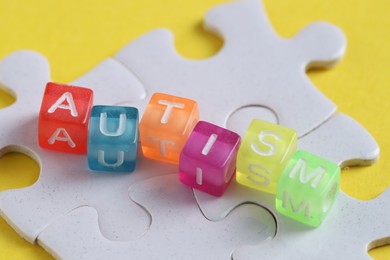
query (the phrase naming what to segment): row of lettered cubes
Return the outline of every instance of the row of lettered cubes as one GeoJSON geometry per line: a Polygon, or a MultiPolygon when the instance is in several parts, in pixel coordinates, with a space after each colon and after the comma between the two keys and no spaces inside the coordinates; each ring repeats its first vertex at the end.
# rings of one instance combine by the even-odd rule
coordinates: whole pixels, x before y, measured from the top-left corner
{"type": "Polygon", "coordinates": [[[137,147],[140,140],[143,156],[156,160],[179,164],[179,178],[184,184],[216,196],[222,196],[235,174],[237,182],[251,188],[276,195],[276,207],[278,211],[287,216],[314,227],[320,225],[333,205],[339,191],[340,171],[338,165],[305,151],[296,151],[297,141],[297,134],[293,129],[256,119],[252,121],[242,141],[239,135],[229,130],[200,120],[196,101],[165,94],[156,93],[151,97],[140,123],[137,108],[118,106],[93,106],[93,91],[87,88],[63,85],[49,82],[46,87],[39,116],[39,145],[44,149],[73,153],[88,153],[88,167],[94,171],[117,172],[133,172],[136,166],[137,147]]]}

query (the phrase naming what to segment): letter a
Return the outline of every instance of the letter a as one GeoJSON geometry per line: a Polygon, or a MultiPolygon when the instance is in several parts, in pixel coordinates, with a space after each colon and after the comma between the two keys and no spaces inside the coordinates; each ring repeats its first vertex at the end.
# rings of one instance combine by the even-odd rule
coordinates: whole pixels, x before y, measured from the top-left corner
{"type": "Polygon", "coordinates": [[[292,196],[288,192],[284,191],[283,194],[283,196],[282,207],[286,209],[288,208],[288,204],[290,204],[291,208],[294,213],[298,213],[298,214],[304,210],[304,216],[307,218],[309,218],[311,213],[311,205],[309,201],[303,200],[300,202],[298,206],[294,205],[292,196]]]}
{"type": "Polygon", "coordinates": [[[63,141],[68,142],[68,145],[72,148],[76,147],[76,145],[71,138],[67,132],[64,128],[57,128],[56,130],[49,139],[48,142],[50,144],[54,144],[56,140],[57,141],[63,141]],[[63,137],[60,137],[60,135],[61,133],[63,137]]]}
{"type": "Polygon", "coordinates": [[[48,113],[54,113],[58,107],[59,108],[69,110],[70,110],[70,112],[73,117],[77,117],[78,115],[72,94],[70,92],[66,92],[49,108],[48,113]],[[64,104],[64,101],[66,100],[68,104],[64,104]]]}

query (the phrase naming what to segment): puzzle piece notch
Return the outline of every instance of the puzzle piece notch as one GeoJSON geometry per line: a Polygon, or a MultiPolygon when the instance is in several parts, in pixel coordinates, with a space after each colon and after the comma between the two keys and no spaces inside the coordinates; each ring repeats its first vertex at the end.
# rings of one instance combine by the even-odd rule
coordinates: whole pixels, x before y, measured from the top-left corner
{"type": "Polygon", "coordinates": [[[152,178],[136,184],[130,188],[129,194],[133,200],[147,210],[152,217],[152,223],[148,232],[138,239],[124,242],[113,242],[102,237],[97,226],[97,211],[88,207],[83,207],[76,209],[54,223],[42,232],[38,238],[38,242],[47,250],[57,257],[72,259],[90,258],[97,259],[121,259],[129,257],[136,259],[146,258],[151,259],[159,259],[163,256],[175,259],[230,259],[235,248],[273,238],[276,226],[274,220],[267,210],[258,207],[254,205],[243,205],[228,214],[227,218],[219,222],[212,222],[205,219],[197,207],[191,190],[179,182],[176,174],[152,178]],[[73,230],[80,231],[74,234],[73,230]],[[88,237],[83,235],[88,233],[88,237]]]}
{"type": "MultiPolygon", "coordinates": [[[[16,103],[22,103],[26,106],[32,108],[40,107],[40,101],[31,97],[38,95],[44,96],[43,95],[44,88],[39,89],[35,89],[34,86],[46,85],[50,78],[50,68],[46,59],[41,55],[35,52],[25,50],[27,51],[17,51],[6,56],[0,63],[0,82],[6,89],[12,93],[16,100],[13,106],[3,109],[4,110],[13,109],[12,107],[16,105],[16,103]]],[[[1,113],[7,113],[2,111],[1,113]]]]}
{"type": "Polygon", "coordinates": [[[2,109],[11,105],[16,101],[15,96],[10,89],[3,87],[5,86],[0,85],[0,109],[2,109]]]}
{"type": "Polygon", "coordinates": [[[380,149],[378,144],[368,131],[355,120],[347,115],[342,113],[337,113],[315,130],[300,138],[298,144],[299,149],[309,151],[336,163],[340,165],[341,168],[349,166],[365,166],[374,164],[379,157],[380,149]]]}
{"type": "Polygon", "coordinates": [[[228,3],[215,8],[206,15],[205,23],[208,28],[216,28],[225,40],[225,44],[219,53],[208,59],[200,61],[186,59],[178,55],[174,47],[172,32],[163,29],[153,31],[142,36],[118,52],[114,57],[131,70],[140,78],[149,89],[148,98],[151,93],[159,91],[198,100],[203,120],[225,127],[229,116],[238,108],[254,105],[266,107],[276,112],[281,124],[297,130],[300,136],[306,134],[317,127],[330,117],[336,110],[336,106],[322,95],[312,84],[305,74],[305,70],[309,65],[326,67],[340,59],[345,49],[345,37],[336,27],[325,23],[316,23],[306,28],[294,38],[286,40],[276,36],[264,14],[263,9],[257,0],[228,3]],[[229,89],[229,98],[220,95],[229,89]],[[220,110],[228,111],[226,115],[221,115],[220,110]],[[323,46],[325,41],[329,47],[323,46]],[[204,87],[206,91],[198,91],[204,87]],[[306,93],[301,95],[296,93],[306,93]]]}
{"type": "Polygon", "coordinates": [[[290,44],[296,48],[296,58],[301,64],[306,64],[303,69],[318,67],[321,68],[328,68],[338,63],[344,55],[346,47],[346,39],[342,31],[337,27],[331,24],[324,22],[319,22],[313,23],[304,28],[291,39],[285,39],[276,34],[272,26],[267,17],[264,7],[259,0],[244,0],[242,1],[233,1],[216,7],[207,12],[204,25],[205,29],[214,33],[224,39],[224,46],[222,50],[231,48],[235,51],[244,49],[242,47],[247,46],[248,41],[256,42],[257,49],[262,54],[266,56],[269,49],[275,48],[275,44],[283,46],[279,49],[283,52],[287,48],[291,48],[290,44]]]}
{"type": "Polygon", "coordinates": [[[244,136],[249,126],[253,119],[260,119],[275,124],[279,124],[279,120],[276,113],[267,107],[252,105],[251,106],[247,106],[239,108],[230,114],[227,121],[226,126],[229,129],[237,133],[242,137],[244,136]]]}

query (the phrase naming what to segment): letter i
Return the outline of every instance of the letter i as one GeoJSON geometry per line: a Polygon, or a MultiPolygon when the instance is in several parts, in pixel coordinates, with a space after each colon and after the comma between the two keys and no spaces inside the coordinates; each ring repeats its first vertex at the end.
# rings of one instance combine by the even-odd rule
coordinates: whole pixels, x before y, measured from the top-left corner
{"type": "MultiPolygon", "coordinates": [[[[217,139],[218,135],[214,134],[212,134],[209,138],[207,142],[203,148],[201,154],[207,156],[217,139]]],[[[196,170],[196,182],[198,185],[202,185],[203,183],[203,170],[199,167],[197,167],[196,170]]]]}

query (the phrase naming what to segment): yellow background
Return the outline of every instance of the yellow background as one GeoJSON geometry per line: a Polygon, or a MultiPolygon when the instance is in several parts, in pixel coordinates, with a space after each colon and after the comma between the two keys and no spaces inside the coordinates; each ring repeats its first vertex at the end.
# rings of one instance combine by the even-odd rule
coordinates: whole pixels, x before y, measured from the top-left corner
{"type": "MultiPolygon", "coordinates": [[[[51,65],[53,81],[68,82],[83,74],[104,59],[112,55],[123,46],[143,33],[158,27],[167,27],[174,31],[178,52],[185,56],[198,59],[207,57],[217,52],[223,41],[202,30],[201,23],[206,11],[224,0],[166,0],[162,1],[142,0],[107,0],[103,1],[89,0],[78,1],[38,0],[32,1],[0,0],[0,59],[15,50],[26,49],[36,50],[47,57],[51,65]]],[[[390,164],[387,159],[390,153],[390,119],[389,85],[390,51],[390,2],[386,0],[371,1],[367,0],[342,1],[332,0],[265,0],[264,3],[269,16],[277,32],[286,37],[291,37],[304,26],[314,21],[321,20],[332,22],[344,30],[348,39],[347,53],[343,61],[333,69],[309,72],[309,76],[316,86],[339,106],[339,110],[353,117],[368,129],[377,140],[381,148],[381,159],[373,167],[355,168],[342,171],[342,189],[347,193],[359,199],[372,199],[385,190],[390,184],[390,164]]],[[[0,158],[0,191],[7,189],[31,185],[39,176],[39,167],[33,160],[17,154],[9,154],[0,158]]],[[[38,246],[29,244],[20,237],[0,218],[0,259],[50,259],[49,255],[38,246]]],[[[370,252],[375,259],[390,259],[390,245],[370,252]]],[[[13,102],[10,96],[0,90],[0,108],[8,105],[13,102]]]]}

